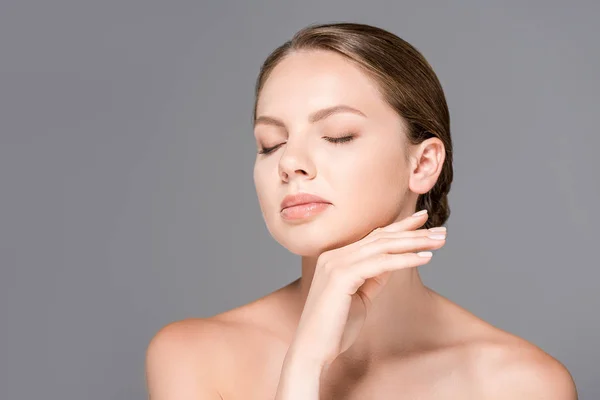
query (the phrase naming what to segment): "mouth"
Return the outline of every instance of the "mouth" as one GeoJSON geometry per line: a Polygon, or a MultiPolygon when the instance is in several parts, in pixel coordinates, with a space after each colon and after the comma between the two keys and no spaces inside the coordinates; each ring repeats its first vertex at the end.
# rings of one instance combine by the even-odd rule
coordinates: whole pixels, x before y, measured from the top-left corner
{"type": "Polygon", "coordinates": [[[306,218],[320,213],[332,205],[329,201],[313,194],[307,193],[298,193],[293,195],[287,195],[283,200],[281,204],[281,215],[284,219],[293,220],[306,218]]]}
{"type": "Polygon", "coordinates": [[[313,216],[319,214],[327,209],[332,204],[321,202],[312,202],[292,206],[282,209],[281,214],[282,218],[289,220],[296,220],[308,218],[313,216]]]}
{"type": "Polygon", "coordinates": [[[297,194],[289,195],[285,196],[281,204],[281,212],[286,208],[300,205],[316,203],[323,203],[332,204],[327,200],[322,198],[316,195],[308,193],[295,193],[297,194]]]}

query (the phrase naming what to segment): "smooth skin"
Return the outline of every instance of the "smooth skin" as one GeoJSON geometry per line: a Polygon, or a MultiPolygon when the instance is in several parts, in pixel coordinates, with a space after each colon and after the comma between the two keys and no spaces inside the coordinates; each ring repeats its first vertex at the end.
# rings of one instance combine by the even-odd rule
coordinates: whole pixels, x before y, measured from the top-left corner
{"type": "Polygon", "coordinates": [[[417,267],[432,262],[430,267],[443,268],[430,258],[416,255],[423,251],[437,252],[447,240],[428,236],[449,234],[442,226],[434,232],[422,228],[429,215],[414,216],[417,196],[430,190],[439,176],[444,159],[444,145],[435,137],[415,146],[407,144],[405,123],[401,117],[383,101],[375,83],[358,67],[337,54],[323,51],[298,51],[284,59],[273,70],[259,95],[254,133],[258,149],[254,170],[254,179],[262,215],[273,238],[290,251],[301,256],[301,277],[280,289],[240,307],[206,318],[188,319],[167,324],[152,338],[146,353],[146,380],[151,400],[244,399],[310,400],[323,399],[519,399],[569,400],[578,399],[573,380],[566,368],[558,361],[528,341],[494,327],[422,284],[417,267]],[[325,198],[332,204],[320,214],[292,222],[281,217],[280,203],[285,195],[305,191],[325,198]]]}

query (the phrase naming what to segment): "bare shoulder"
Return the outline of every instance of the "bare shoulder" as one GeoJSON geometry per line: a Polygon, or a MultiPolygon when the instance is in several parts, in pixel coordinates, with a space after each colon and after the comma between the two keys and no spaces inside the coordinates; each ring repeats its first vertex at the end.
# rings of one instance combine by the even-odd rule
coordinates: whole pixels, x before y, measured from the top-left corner
{"type": "Polygon", "coordinates": [[[490,340],[475,344],[471,350],[476,360],[473,364],[478,388],[481,398],[491,400],[509,399],[577,400],[577,394],[573,378],[567,369],[562,363],[533,344],[523,339],[508,333],[503,332],[490,340]]]}
{"type": "Polygon", "coordinates": [[[451,340],[445,348],[454,371],[464,378],[464,390],[473,397],[489,400],[510,399],[577,400],[577,393],[573,378],[566,367],[559,361],[534,344],[516,335],[492,325],[442,296],[438,295],[441,300],[443,315],[447,317],[447,332],[452,332],[451,340]]]}
{"type": "Polygon", "coordinates": [[[226,355],[223,338],[228,330],[226,324],[212,318],[196,318],[173,322],[163,327],[156,333],[147,346],[146,355],[146,377],[147,389],[151,399],[156,400],[176,398],[181,399],[203,398],[210,399],[221,399],[218,380],[219,372],[227,361],[222,358],[226,355]]]}
{"type": "Polygon", "coordinates": [[[254,371],[259,373],[261,368],[277,368],[286,348],[285,331],[278,330],[274,321],[281,321],[281,317],[277,314],[277,308],[282,305],[279,291],[249,303],[207,318],[191,318],[170,323],[160,329],[149,342],[146,352],[146,375],[147,387],[151,400],[196,398],[217,399],[229,398],[233,376],[237,386],[243,383],[237,375],[237,370],[254,371]]]}

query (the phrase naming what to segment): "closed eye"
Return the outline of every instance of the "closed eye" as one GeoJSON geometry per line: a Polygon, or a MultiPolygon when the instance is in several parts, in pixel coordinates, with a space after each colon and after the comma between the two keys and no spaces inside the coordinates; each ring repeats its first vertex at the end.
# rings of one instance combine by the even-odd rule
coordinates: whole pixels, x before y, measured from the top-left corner
{"type": "MultiPolygon", "coordinates": [[[[351,134],[346,136],[333,138],[335,137],[324,137],[322,138],[331,143],[338,144],[349,142],[355,138],[355,134],[351,134]]],[[[281,144],[268,148],[261,148],[258,153],[261,154],[268,154],[274,151],[279,147],[285,143],[281,143],[281,144]]]]}
{"type": "Polygon", "coordinates": [[[354,139],[354,135],[347,135],[349,136],[337,137],[339,138],[324,137],[324,139],[332,143],[343,143],[348,142],[354,139]]]}
{"type": "Polygon", "coordinates": [[[261,154],[268,154],[272,152],[280,146],[281,146],[281,144],[276,146],[268,148],[261,148],[258,153],[261,154]]]}

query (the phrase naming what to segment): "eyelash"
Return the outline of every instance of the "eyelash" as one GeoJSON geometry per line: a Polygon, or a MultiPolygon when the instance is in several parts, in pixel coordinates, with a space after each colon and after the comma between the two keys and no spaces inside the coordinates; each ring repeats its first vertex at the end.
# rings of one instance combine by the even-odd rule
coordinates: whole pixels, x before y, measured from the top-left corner
{"type": "MultiPolygon", "coordinates": [[[[352,134],[345,136],[336,138],[328,137],[324,137],[325,140],[331,143],[336,144],[340,144],[352,141],[356,135],[352,134]]],[[[265,154],[265,155],[270,153],[277,149],[277,148],[282,145],[278,145],[270,148],[261,148],[259,152],[257,153],[261,154],[265,154]]]]}

